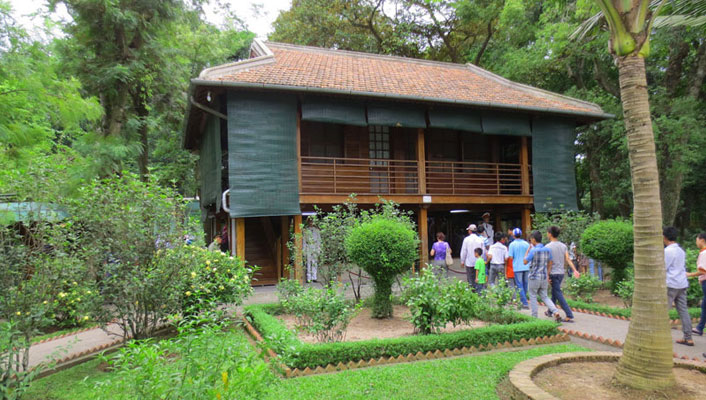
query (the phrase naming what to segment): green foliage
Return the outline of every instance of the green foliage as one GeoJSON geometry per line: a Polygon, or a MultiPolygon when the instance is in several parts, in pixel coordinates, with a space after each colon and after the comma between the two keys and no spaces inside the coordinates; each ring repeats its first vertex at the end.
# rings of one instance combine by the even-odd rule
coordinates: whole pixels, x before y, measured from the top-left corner
{"type": "Polygon", "coordinates": [[[274,383],[275,379],[268,367],[251,347],[242,333],[235,331],[224,332],[216,327],[207,327],[199,330],[187,330],[175,338],[163,340],[158,342],[148,341],[130,342],[114,356],[103,357],[103,361],[110,364],[112,372],[96,383],[94,395],[96,399],[201,399],[205,398],[240,399],[259,399],[268,391],[268,387],[274,383]]]}
{"type": "Polygon", "coordinates": [[[283,279],[276,285],[277,296],[281,305],[286,313],[293,313],[293,307],[295,300],[295,298],[303,293],[305,289],[299,281],[295,279],[283,279]]]}
{"type": "Polygon", "coordinates": [[[591,274],[583,274],[578,278],[567,279],[567,284],[564,289],[564,292],[576,299],[580,301],[584,301],[589,303],[593,302],[593,296],[597,290],[601,287],[602,284],[600,280],[591,274]]]}
{"type": "Polygon", "coordinates": [[[625,270],[627,278],[617,283],[616,288],[616,295],[621,298],[626,308],[632,307],[632,300],[634,292],[634,270],[629,268],[625,270]]]}
{"type": "Polygon", "coordinates": [[[381,357],[395,357],[412,353],[450,349],[502,342],[523,338],[530,338],[555,335],[558,331],[555,322],[535,319],[512,311],[503,315],[503,321],[497,325],[442,334],[413,336],[387,339],[377,339],[353,342],[310,344],[303,343],[276,318],[267,312],[275,312],[280,306],[249,305],[245,307],[244,313],[263,336],[270,347],[281,357],[281,361],[291,368],[313,368],[331,363],[335,364],[381,357]]]}
{"type": "Polygon", "coordinates": [[[556,226],[560,228],[560,235],[558,239],[563,242],[568,246],[573,242],[579,247],[581,236],[585,229],[599,219],[599,215],[580,211],[566,211],[557,213],[537,213],[532,215],[532,221],[533,229],[539,230],[545,236],[549,227],[556,226]]]}
{"type": "Polygon", "coordinates": [[[371,277],[375,284],[375,301],[372,315],[376,318],[387,318],[392,316],[392,306],[390,302],[391,286],[396,276],[410,268],[416,259],[419,240],[414,230],[399,221],[381,217],[374,217],[352,229],[345,242],[347,253],[350,259],[366,271],[371,277]]]}
{"type": "Polygon", "coordinates": [[[21,398],[31,382],[41,370],[37,369],[33,370],[28,370],[21,360],[25,355],[25,351],[30,345],[23,332],[17,329],[15,323],[10,321],[0,321],[0,398],[10,400],[15,400],[21,398]]]}
{"type": "Polygon", "coordinates": [[[295,316],[297,321],[297,328],[316,336],[319,342],[337,342],[343,340],[347,326],[360,308],[360,302],[355,306],[351,305],[345,298],[345,292],[332,284],[321,289],[311,287],[297,291],[296,285],[285,283],[282,289],[278,288],[278,293],[284,293],[279,298],[284,309],[295,316]]]}
{"type": "Polygon", "coordinates": [[[583,253],[589,257],[607,264],[615,269],[622,269],[626,268],[633,258],[633,229],[632,225],[629,221],[619,220],[603,220],[595,223],[586,228],[581,238],[581,248],[583,253]]]}
{"type": "Polygon", "coordinates": [[[506,280],[501,276],[498,280],[497,284],[486,288],[482,293],[483,296],[489,306],[502,310],[506,308],[517,309],[520,304],[520,300],[516,290],[512,287],[509,287],[506,280]]]}
{"type": "Polygon", "coordinates": [[[486,290],[481,298],[464,282],[456,280],[439,280],[430,268],[424,268],[418,277],[408,277],[403,280],[403,292],[402,299],[409,308],[410,313],[409,320],[415,326],[415,330],[423,334],[439,333],[440,329],[451,323],[455,326],[468,323],[475,319],[479,319],[490,322],[508,324],[517,322],[516,315],[505,308],[508,304],[516,306],[517,302],[515,291],[507,287],[504,282],[486,290]]]}
{"type": "MultiPolygon", "coordinates": [[[[91,312],[102,306],[102,299],[99,292],[98,286],[95,281],[83,279],[75,275],[76,280],[63,280],[59,286],[59,290],[54,301],[53,313],[49,316],[54,320],[54,325],[58,327],[76,327],[83,326],[92,322],[91,312]]],[[[79,268],[74,268],[74,272],[81,272],[79,268]]]]}

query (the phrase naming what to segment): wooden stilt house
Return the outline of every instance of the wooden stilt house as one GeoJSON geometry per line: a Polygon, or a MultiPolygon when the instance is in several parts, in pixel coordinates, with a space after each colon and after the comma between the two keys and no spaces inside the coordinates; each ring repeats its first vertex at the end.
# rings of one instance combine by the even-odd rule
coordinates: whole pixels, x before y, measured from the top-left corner
{"type": "Polygon", "coordinates": [[[423,245],[420,258],[424,263],[435,232],[444,231],[454,250],[458,251],[467,225],[478,221],[483,212],[490,212],[496,230],[519,226],[528,231],[531,212],[562,208],[572,210],[577,208],[574,168],[575,126],[609,118],[597,105],[506,80],[475,66],[257,41],[253,41],[249,59],[204,70],[191,84],[183,146],[200,154],[201,203],[209,237],[223,230],[228,231],[230,251],[261,267],[258,279],[259,284],[274,283],[283,276],[283,266],[289,258],[286,244],[292,225],[297,231],[304,215],[317,205],[323,209],[345,201],[352,192],[361,206],[377,203],[382,196],[416,213],[423,245]]]}

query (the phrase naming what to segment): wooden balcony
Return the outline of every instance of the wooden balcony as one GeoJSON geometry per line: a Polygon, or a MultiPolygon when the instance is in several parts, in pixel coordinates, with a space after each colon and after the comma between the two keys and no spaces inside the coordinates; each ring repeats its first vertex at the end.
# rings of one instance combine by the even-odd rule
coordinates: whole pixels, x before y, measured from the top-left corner
{"type": "Polygon", "coordinates": [[[426,186],[428,194],[449,195],[487,195],[491,196],[508,195],[522,195],[522,164],[472,162],[426,161],[426,186]]]}
{"type": "Polygon", "coordinates": [[[301,157],[301,194],[337,194],[348,195],[352,193],[368,195],[419,194],[418,163],[413,160],[375,159],[347,158],[319,157],[301,157]]]}
{"type": "MultiPolygon", "coordinates": [[[[420,169],[417,160],[373,159],[321,157],[301,157],[301,194],[309,198],[313,195],[333,195],[346,196],[352,193],[367,196],[387,195],[406,196],[434,195],[447,197],[468,196],[504,197],[509,196],[526,197],[531,195],[531,189],[525,194],[531,182],[523,186],[522,164],[440,161],[426,161],[424,167],[421,171],[425,178],[420,189],[420,169]]],[[[529,176],[529,167],[525,176],[529,176]]]]}

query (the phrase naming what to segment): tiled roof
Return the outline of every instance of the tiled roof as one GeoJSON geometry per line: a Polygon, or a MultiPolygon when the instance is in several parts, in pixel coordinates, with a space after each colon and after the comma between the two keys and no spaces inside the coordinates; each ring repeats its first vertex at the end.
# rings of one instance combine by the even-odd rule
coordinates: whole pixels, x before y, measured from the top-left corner
{"type": "Polygon", "coordinates": [[[604,114],[598,105],[513,82],[475,66],[354,52],[259,41],[253,44],[253,58],[204,70],[198,79],[199,83],[214,81],[238,83],[267,87],[280,86],[290,89],[301,88],[308,91],[326,91],[374,96],[419,99],[432,102],[476,104],[481,106],[526,109],[561,113],[604,114]]]}

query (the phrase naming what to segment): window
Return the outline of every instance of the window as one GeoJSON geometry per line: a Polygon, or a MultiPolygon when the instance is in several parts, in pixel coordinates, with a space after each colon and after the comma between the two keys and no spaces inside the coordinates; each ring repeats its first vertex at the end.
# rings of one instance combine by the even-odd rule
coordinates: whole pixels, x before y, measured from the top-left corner
{"type": "MultiPolygon", "coordinates": [[[[372,159],[390,159],[390,135],[389,128],[384,126],[369,126],[369,157],[372,159]]],[[[389,161],[384,161],[370,160],[370,188],[372,193],[387,193],[389,190],[389,185],[387,173],[389,161]]]]}

